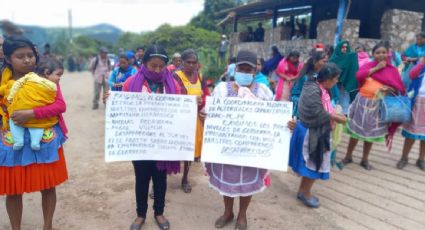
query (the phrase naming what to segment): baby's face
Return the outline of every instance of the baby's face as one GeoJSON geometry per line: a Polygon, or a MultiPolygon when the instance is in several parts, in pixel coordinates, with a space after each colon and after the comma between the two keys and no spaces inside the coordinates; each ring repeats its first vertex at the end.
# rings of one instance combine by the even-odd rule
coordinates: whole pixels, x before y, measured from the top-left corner
{"type": "Polygon", "coordinates": [[[64,70],[62,69],[56,69],[58,70],[54,70],[51,74],[47,76],[47,79],[57,84],[59,83],[60,79],[63,74],[64,70]]]}

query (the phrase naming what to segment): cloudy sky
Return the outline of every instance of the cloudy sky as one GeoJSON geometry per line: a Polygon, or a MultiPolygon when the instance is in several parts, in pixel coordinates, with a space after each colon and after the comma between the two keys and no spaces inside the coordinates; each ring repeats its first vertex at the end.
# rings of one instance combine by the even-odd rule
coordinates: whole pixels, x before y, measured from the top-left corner
{"type": "Polygon", "coordinates": [[[71,9],[73,18],[73,26],[78,27],[92,25],[100,23],[108,23],[119,27],[125,31],[137,32],[155,30],[160,24],[169,23],[173,25],[184,25],[194,16],[198,14],[203,8],[203,0],[40,0],[36,1],[32,0],[11,0],[13,1],[0,0],[1,12],[0,19],[7,19],[19,24],[27,25],[50,26],[68,26],[68,9],[71,9]]]}

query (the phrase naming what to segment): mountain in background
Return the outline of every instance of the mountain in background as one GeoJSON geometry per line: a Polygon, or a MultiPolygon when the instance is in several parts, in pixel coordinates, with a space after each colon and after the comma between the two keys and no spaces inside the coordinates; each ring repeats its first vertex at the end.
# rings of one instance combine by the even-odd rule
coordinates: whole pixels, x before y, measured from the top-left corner
{"type": "MultiPolygon", "coordinates": [[[[17,27],[21,28],[26,36],[32,40],[37,46],[42,47],[46,43],[52,43],[62,36],[69,36],[69,32],[68,28],[60,27],[56,27],[50,28],[35,26],[29,26],[17,25],[17,27]]],[[[99,24],[94,26],[75,28],[73,28],[73,37],[77,37],[83,35],[88,37],[94,39],[104,42],[111,43],[115,43],[118,39],[123,33],[121,29],[109,24],[99,24]]]]}

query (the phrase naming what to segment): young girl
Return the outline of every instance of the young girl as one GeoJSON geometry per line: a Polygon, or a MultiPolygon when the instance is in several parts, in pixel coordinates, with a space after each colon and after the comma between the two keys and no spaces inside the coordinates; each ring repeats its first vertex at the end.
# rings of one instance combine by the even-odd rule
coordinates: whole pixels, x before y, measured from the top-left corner
{"type": "Polygon", "coordinates": [[[359,70],[356,75],[360,89],[359,93],[349,109],[348,115],[349,119],[347,127],[347,133],[351,136],[348,147],[346,156],[341,163],[346,165],[352,162],[352,154],[359,140],[364,141],[363,156],[360,165],[367,170],[373,169],[369,163],[368,158],[373,142],[383,142],[391,140],[398,126],[397,124],[390,124],[384,123],[379,119],[380,115],[380,104],[381,100],[378,98],[379,94],[385,94],[390,92],[396,94],[400,93],[403,94],[405,93],[399,72],[395,67],[388,63],[388,50],[385,44],[380,43],[372,49],[374,60],[362,66],[359,70]]]}
{"type": "Polygon", "coordinates": [[[425,84],[424,80],[425,68],[425,56],[419,60],[417,65],[411,70],[410,75],[412,82],[409,90],[414,92],[414,95],[412,99],[412,108],[413,106],[412,117],[410,123],[404,125],[403,129],[402,134],[405,138],[402,156],[400,160],[397,164],[397,168],[402,169],[407,165],[408,161],[408,156],[411,149],[416,139],[420,141],[420,154],[418,159],[416,163],[417,167],[425,171],[425,124],[425,84]]]}
{"type": "MultiPolygon", "coordinates": [[[[12,119],[18,125],[22,125],[33,118],[40,119],[44,119],[58,116],[59,124],[45,131],[46,134],[42,141],[40,151],[35,152],[30,147],[29,132],[25,131],[23,150],[17,151],[12,150],[12,143],[10,133],[5,126],[8,122],[2,124],[0,147],[2,151],[0,158],[0,195],[7,195],[6,200],[6,207],[9,217],[12,229],[20,229],[23,209],[22,204],[22,194],[26,193],[40,191],[42,195],[42,205],[44,221],[44,229],[52,229],[53,216],[56,204],[56,192],[55,187],[67,180],[67,172],[63,149],[62,145],[66,138],[67,129],[65,123],[61,114],[65,112],[66,106],[64,101],[58,83],[57,88],[56,99],[53,104],[33,109],[16,111],[11,114],[7,113],[6,108],[3,103],[1,111],[5,112],[0,116],[12,119]]],[[[3,48],[6,58],[6,65],[2,70],[0,87],[6,85],[11,80],[18,80],[30,72],[34,71],[37,63],[38,59],[35,47],[27,38],[20,36],[9,36],[4,43],[3,48]]],[[[57,84],[64,69],[48,69],[48,76],[53,75],[52,78],[57,84]]]]}
{"type": "Polygon", "coordinates": [[[327,62],[328,58],[327,54],[323,51],[313,51],[310,58],[308,60],[303,67],[299,74],[300,77],[294,85],[291,91],[291,100],[293,103],[293,114],[294,116],[298,116],[297,110],[298,106],[299,97],[300,97],[302,90],[304,84],[309,77],[314,77],[327,62]]]}
{"type": "Polygon", "coordinates": [[[131,65],[130,62],[131,57],[132,58],[131,53],[129,57],[129,55],[120,55],[119,60],[118,67],[113,68],[115,69],[111,72],[109,79],[109,85],[111,90],[114,91],[121,91],[124,83],[129,77],[137,73],[137,68],[131,65]]]}
{"type": "Polygon", "coordinates": [[[331,122],[345,123],[346,119],[343,115],[335,114],[328,91],[337,83],[340,71],[335,64],[326,64],[318,73],[317,78],[311,77],[305,82],[298,105],[299,121],[292,135],[290,149],[290,158],[289,163],[295,173],[303,177],[298,191],[297,198],[303,202],[306,206],[313,208],[319,207],[320,203],[318,198],[312,196],[311,189],[316,179],[328,180],[330,171],[331,163],[330,151],[331,145],[331,122]]]}
{"type": "MultiPolygon", "coordinates": [[[[8,112],[12,114],[14,111],[32,109],[51,104],[55,101],[58,81],[63,72],[63,65],[58,61],[52,58],[45,58],[39,65],[36,72],[30,72],[23,77],[16,81],[12,80],[13,84],[8,95],[1,95],[7,97],[8,107],[8,112]]],[[[31,148],[34,150],[40,150],[40,143],[45,129],[52,127],[59,122],[57,117],[54,117],[46,119],[31,119],[21,126],[15,125],[13,121],[9,119],[9,125],[14,142],[13,149],[16,150],[21,150],[24,145],[24,134],[25,128],[28,128],[31,141],[31,148]]]]}
{"type": "Polygon", "coordinates": [[[300,53],[297,51],[291,51],[287,57],[281,60],[276,70],[276,74],[280,77],[279,78],[275,92],[276,94],[275,100],[280,101],[290,101],[290,97],[291,91],[296,79],[301,71],[303,65],[299,62],[300,53]]]}

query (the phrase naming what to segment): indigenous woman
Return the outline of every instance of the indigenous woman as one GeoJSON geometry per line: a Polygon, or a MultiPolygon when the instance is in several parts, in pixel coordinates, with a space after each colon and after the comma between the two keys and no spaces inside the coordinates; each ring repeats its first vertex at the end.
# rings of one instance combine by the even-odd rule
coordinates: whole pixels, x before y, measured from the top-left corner
{"type": "Polygon", "coordinates": [[[328,58],[327,54],[323,51],[313,51],[310,57],[301,70],[299,74],[300,77],[294,85],[291,91],[291,100],[293,103],[293,114],[294,116],[298,116],[297,110],[299,98],[301,94],[304,83],[306,82],[309,77],[315,77],[322,67],[327,63],[328,59],[328,58]]]}
{"type": "Polygon", "coordinates": [[[363,156],[360,165],[367,170],[373,169],[368,160],[368,158],[373,142],[384,142],[391,143],[391,140],[399,124],[391,124],[385,123],[380,120],[380,100],[379,95],[388,93],[399,94],[404,94],[405,92],[399,72],[395,67],[388,63],[388,48],[382,43],[375,46],[372,50],[374,61],[368,63],[361,67],[356,75],[360,89],[359,93],[349,109],[348,115],[349,119],[347,126],[347,133],[351,136],[348,147],[346,156],[341,162],[346,165],[353,162],[352,157],[353,152],[359,140],[364,141],[363,152],[363,156]]]}
{"type": "Polygon", "coordinates": [[[276,94],[275,101],[290,101],[290,96],[292,88],[295,82],[298,77],[303,65],[299,62],[300,53],[297,51],[291,51],[288,56],[281,61],[280,62],[276,70],[276,74],[280,77],[279,78],[275,92],[276,94]]]}
{"type": "Polygon", "coordinates": [[[130,61],[132,57],[131,55],[121,55],[119,58],[119,62],[118,67],[115,67],[111,74],[109,78],[109,85],[111,90],[114,91],[121,91],[124,83],[129,77],[133,75],[137,72],[137,68],[131,65],[130,61]]]}
{"type": "MultiPolygon", "coordinates": [[[[180,90],[180,94],[191,95],[197,96],[198,100],[198,111],[201,111],[205,103],[205,96],[209,95],[209,91],[201,74],[197,71],[198,61],[198,56],[196,52],[192,49],[188,49],[183,52],[181,56],[183,63],[183,68],[174,72],[173,76],[177,83],[180,90]]],[[[194,157],[197,161],[201,155],[202,142],[203,138],[203,124],[198,116],[196,128],[195,153],[194,157]]],[[[188,180],[189,166],[190,162],[184,162],[184,171],[181,186],[185,193],[191,193],[192,188],[188,180]]]]}
{"type": "Polygon", "coordinates": [[[63,68],[57,69],[54,72],[46,74],[55,74],[57,77],[57,90],[56,99],[52,104],[31,110],[24,110],[16,111],[12,114],[8,114],[6,98],[14,81],[18,80],[28,73],[34,71],[39,59],[35,47],[31,41],[22,36],[11,36],[6,38],[3,45],[3,49],[5,57],[5,64],[1,71],[1,77],[0,86],[1,90],[0,103],[1,104],[0,115],[2,117],[1,130],[2,141],[0,141],[0,195],[6,195],[6,207],[9,217],[12,229],[21,229],[21,223],[23,208],[22,198],[24,193],[37,192],[41,192],[42,198],[42,206],[44,221],[44,225],[43,229],[48,230],[52,229],[53,216],[56,204],[56,192],[55,187],[66,181],[68,177],[62,144],[65,142],[67,130],[62,114],[66,111],[66,106],[62,96],[58,82],[63,72],[63,68]],[[58,116],[58,123],[53,128],[45,129],[41,145],[41,149],[37,151],[32,150],[30,146],[30,136],[28,130],[25,130],[24,139],[24,146],[22,150],[16,151],[12,150],[13,142],[7,125],[10,118],[16,125],[22,125],[32,119],[45,119],[58,116]]]}
{"type": "Polygon", "coordinates": [[[342,106],[344,114],[347,114],[350,103],[355,99],[357,92],[357,88],[356,73],[359,68],[357,53],[351,51],[350,45],[348,41],[342,41],[337,44],[335,51],[329,61],[336,64],[342,71],[339,79],[339,83],[332,90],[332,94],[339,105],[340,104],[342,106]],[[339,97],[336,96],[339,95],[339,97]]]}
{"type": "MultiPolygon", "coordinates": [[[[210,186],[219,192],[224,198],[224,214],[215,221],[215,228],[222,228],[234,219],[233,208],[234,198],[240,197],[240,204],[235,229],[247,229],[247,218],[246,213],[253,194],[259,193],[265,189],[268,184],[268,170],[256,168],[232,165],[228,165],[212,163],[206,163],[206,169],[209,176],[209,182],[210,186]]],[[[263,84],[258,84],[254,82],[254,77],[256,70],[257,57],[253,52],[242,50],[238,52],[237,59],[235,77],[235,81],[225,82],[220,83],[214,90],[212,96],[217,97],[237,97],[270,101],[274,97],[269,88],[263,84]]]]}
{"type": "MultiPolygon", "coordinates": [[[[165,198],[167,186],[167,174],[178,173],[180,170],[180,162],[176,161],[133,161],[136,183],[135,187],[137,207],[137,217],[132,224],[130,230],[140,230],[145,221],[148,205],[148,196],[150,179],[152,179],[154,191],[154,217],[159,228],[165,230],[170,228],[170,223],[164,216],[165,198]]],[[[165,66],[168,61],[168,57],[164,49],[158,46],[152,46],[147,49],[143,58],[143,64],[137,74],[129,78],[123,85],[123,91],[157,94],[176,94],[176,86],[171,74],[165,66]]]]}
{"type": "Polygon", "coordinates": [[[424,80],[425,68],[425,54],[419,61],[417,65],[410,71],[410,77],[412,81],[409,91],[413,91],[412,105],[413,109],[410,123],[404,125],[403,129],[402,134],[405,138],[405,140],[401,159],[397,164],[397,168],[402,169],[407,165],[408,161],[408,156],[411,149],[416,139],[420,141],[420,154],[416,164],[417,167],[425,171],[425,160],[424,162],[425,154],[425,84],[424,80]]]}
{"type": "Polygon", "coordinates": [[[324,66],[318,73],[317,78],[311,77],[305,82],[298,105],[298,112],[300,121],[295,129],[291,139],[289,164],[296,173],[302,177],[300,186],[298,191],[297,198],[307,206],[313,208],[317,208],[320,204],[319,199],[311,194],[311,189],[314,183],[317,179],[328,180],[331,166],[331,136],[332,126],[331,122],[345,123],[346,119],[343,115],[336,114],[332,105],[330,96],[328,91],[337,83],[340,71],[336,65],[332,63],[324,66]]]}

